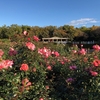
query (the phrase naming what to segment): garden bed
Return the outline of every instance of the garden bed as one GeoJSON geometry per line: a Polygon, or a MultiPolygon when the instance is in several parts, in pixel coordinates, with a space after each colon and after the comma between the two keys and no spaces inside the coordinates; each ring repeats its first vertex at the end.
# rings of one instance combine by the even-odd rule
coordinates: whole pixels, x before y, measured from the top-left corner
{"type": "Polygon", "coordinates": [[[2,43],[1,42],[0,53],[0,100],[99,100],[100,96],[100,46],[96,45],[92,46],[93,51],[88,53],[86,49],[83,45],[80,49],[77,45],[70,46],[66,45],[67,46],[61,45],[63,44],[58,45],[50,43],[49,45],[45,44],[45,45],[40,42],[39,41],[38,37],[31,40],[30,40],[30,41],[24,38],[22,42],[18,42],[10,43],[6,42],[6,44],[2,43]]]}

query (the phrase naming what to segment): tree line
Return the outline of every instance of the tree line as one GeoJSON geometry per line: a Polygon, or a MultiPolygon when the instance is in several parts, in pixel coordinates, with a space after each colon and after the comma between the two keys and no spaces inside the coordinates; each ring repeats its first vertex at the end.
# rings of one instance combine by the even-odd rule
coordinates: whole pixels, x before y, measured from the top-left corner
{"type": "Polygon", "coordinates": [[[48,26],[42,27],[36,26],[20,25],[22,26],[15,24],[13,24],[9,26],[3,25],[5,26],[0,27],[0,39],[10,39],[16,37],[14,38],[20,37],[23,32],[23,31],[27,31],[30,36],[36,35],[37,36],[41,39],[44,37],[46,38],[47,37],[51,37],[55,36],[60,37],[65,37],[70,38],[71,41],[100,41],[100,26],[96,26],[94,25],[90,27],[87,27],[83,26],[79,28],[73,26],[65,25],[59,27],[55,26],[48,26]]]}

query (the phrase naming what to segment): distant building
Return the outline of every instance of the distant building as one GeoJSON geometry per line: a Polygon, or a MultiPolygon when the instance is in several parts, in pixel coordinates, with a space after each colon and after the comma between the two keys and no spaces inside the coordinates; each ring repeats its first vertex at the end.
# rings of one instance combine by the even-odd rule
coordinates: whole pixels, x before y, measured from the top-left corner
{"type": "Polygon", "coordinates": [[[50,38],[42,38],[43,43],[47,43],[51,42],[56,43],[67,43],[69,39],[70,38],[64,38],[56,37],[52,37],[50,38]]]}

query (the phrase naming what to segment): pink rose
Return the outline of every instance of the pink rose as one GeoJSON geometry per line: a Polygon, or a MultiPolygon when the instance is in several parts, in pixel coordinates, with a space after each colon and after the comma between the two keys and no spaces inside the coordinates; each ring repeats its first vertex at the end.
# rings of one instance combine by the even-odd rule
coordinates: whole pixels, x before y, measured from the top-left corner
{"type": "Polygon", "coordinates": [[[27,64],[22,64],[20,68],[20,70],[27,71],[29,68],[27,64]]]}
{"type": "Polygon", "coordinates": [[[59,55],[60,54],[56,51],[55,50],[54,54],[57,58],[59,55]]]}
{"type": "Polygon", "coordinates": [[[78,52],[82,55],[85,55],[86,54],[86,50],[83,48],[78,52]]]}
{"type": "Polygon", "coordinates": [[[33,50],[35,50],[35,45],[33,43],[29,42],[27,42],[26,45],[28,48],[28,49],[33,50]]]}
{"type": "Polygon", "coordinates": [[[27,36],[29,34],[27,33],[29,32],[25,31],[24,30],[23,35],[27,36]]]}

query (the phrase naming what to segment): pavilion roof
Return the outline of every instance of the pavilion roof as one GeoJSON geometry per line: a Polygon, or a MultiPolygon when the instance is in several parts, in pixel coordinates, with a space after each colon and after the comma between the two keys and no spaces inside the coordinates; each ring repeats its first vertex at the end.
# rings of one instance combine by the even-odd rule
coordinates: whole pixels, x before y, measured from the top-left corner
{"type": "Polygon", "coordinates": [[[54,36],[55,37],[47,38],[41,38],[44,39],[69,39],[67,38],[62,38],[54,36]]]}

